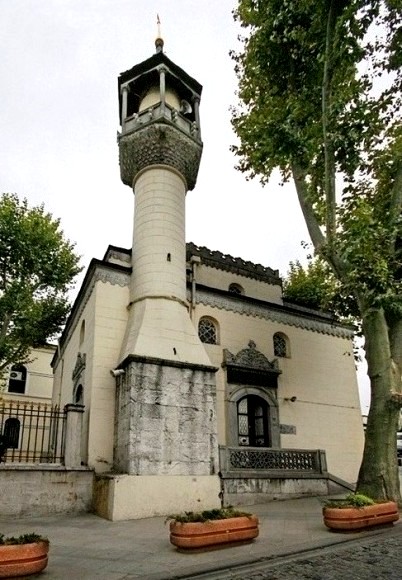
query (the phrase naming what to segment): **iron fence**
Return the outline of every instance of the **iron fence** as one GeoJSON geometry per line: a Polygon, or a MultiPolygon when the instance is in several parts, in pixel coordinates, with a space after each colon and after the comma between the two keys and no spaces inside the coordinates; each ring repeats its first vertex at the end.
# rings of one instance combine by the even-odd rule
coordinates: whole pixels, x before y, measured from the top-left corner
{"type": "Polygon", "coordinates": [[[5,400],[0,402],[0,461],[8,463],[64,463],[64,449],[66,416],[65,411],[56,406],[45,404],[5,400]]]}

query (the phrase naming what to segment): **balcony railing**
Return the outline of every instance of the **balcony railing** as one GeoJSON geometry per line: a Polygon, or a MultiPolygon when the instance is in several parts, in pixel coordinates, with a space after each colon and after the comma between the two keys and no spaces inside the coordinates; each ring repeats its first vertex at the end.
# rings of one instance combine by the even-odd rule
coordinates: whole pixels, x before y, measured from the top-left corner
{"type": "Polygon", "coordinates": [[[125,119],[122,128],[122,133],[125,134],[145,126],[152,122],[165,120],[175,125],[176,126],[188,135],[191,135],[194,139],[199,140],[199,134],[196,122],[190,120],[168,104],[158,103],[150,107],[125,119]]]}
{"type": "Polygon", "coordinates": [[[226,447],[220,446],[220,464],[222,473],[228,475],[237,473],[243,477],[261,476],[262,474],[284,477],[299,476],[315,474],[323,474],[327,469],[326,464],[325,451],[321,450],[281,449],[246,447],[226,447]]]}

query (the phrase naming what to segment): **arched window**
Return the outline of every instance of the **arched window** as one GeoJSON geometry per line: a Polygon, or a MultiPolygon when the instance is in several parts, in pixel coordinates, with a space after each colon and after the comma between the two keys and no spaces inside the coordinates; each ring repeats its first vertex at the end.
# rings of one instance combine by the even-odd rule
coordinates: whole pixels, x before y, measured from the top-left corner
{"type": "Polygon", "coordinates": [[[270,446],[268,423],[269,421],[269,407],[266,401],[262,398],[256,395],[249,395],[240,399],[237,404],[238,443],[239,446],[266,447],[270,446]]]}
{"type": "Polygon", "coordinates": [[[289,355],[289,351],[288,340],[286,336],[282,333],[275,333],[273,337],[274,356],[278,357],[288,357],[289,355]]]}
{"type": "Polygon", "coordinates": [[[21,365],[13,365],[10,371],[8,386],[8,392],[12,393],[23,394],[25,393],[26,385],[27,370],[26,370],[25,366],[21,365]]]}
{"type": "Polygon", "coordinates": [[[240,285],[236,283],[231,283],[229,286],[229,292],[234,294],[243,295],[244,295],[244,290],[241,285],[240,285]]]}
{"type": "Polygon", "coordinates": [[[80,332],[79,343],[80,348],[85,339],[85,320],[83,320],[81,324],[80,332]]]}
{"type": "Polygon", "coordinates": [[[5,422],[4,427],[4,431],[3,435],[7,448],[11,448],[15,449],[18,448],[19,441],[20,425],[20,421],[16,418],[8,418],[5,422]]]}
{"type": "Polygon", "coordinates": [[[205,317],[200,319],[198,326],[198,334],[201,342],[208,344],[218,344],[217,324],[209,318],[205,317]]]}

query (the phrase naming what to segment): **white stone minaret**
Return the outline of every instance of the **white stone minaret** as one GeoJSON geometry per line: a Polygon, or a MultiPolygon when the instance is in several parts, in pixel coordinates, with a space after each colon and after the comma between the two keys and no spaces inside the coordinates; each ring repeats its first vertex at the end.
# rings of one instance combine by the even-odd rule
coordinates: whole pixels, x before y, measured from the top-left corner
{"type": "MultiPolygon", "coordinates": [[[[159,35],[156,41],[156,54],[119,76],[120,115],[122,129],[118,139],[122,182],[133,188],[135,199],[129,317],[116,377],[116,405],[114,470],[128,475],[128,479],[120,480],[114,492],[124,497],[124,485],[138,495],[151,490],[160,503],[159,514],[185,509],[196,509],[200,501],[210,506],[219,506],[218,448],[217,441],[215,368],[211,363],[190,317],[186,294],[185,193],[195,187],[202,151],[199,110],[202,86],[163,54],[163,42],[159,35]]],[[[121,500],[116,496],[115,506],[121,500]]]]}
{"type": "Polygon", "coordinates": [[[159,37],[156,42],[157,52],[153,57],[122,74],[119,79],[122,130],[119,141],[121,176],[123,183],[133,187],[135,198],[129,321],[120,357],[121,363],[130,355],[154,357],[168,360],[210,365],[208,357],[189,316],[189,307],[186,298],[185,239],[185,199],[187,190],[195,186],[202,150],[199,114],[199,105],[202,86],[166,57],[162,50],[163,42],[159,37]]]}

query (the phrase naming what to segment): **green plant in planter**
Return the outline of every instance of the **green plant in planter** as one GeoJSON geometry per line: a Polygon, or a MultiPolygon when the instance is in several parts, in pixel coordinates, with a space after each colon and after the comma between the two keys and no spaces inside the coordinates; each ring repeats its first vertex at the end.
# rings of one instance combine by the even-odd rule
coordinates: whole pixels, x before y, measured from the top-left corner
{"type": "Polygon", "coordinates": [[[170,542],[180,550],[196,550],[254,540],[259,534],[259,521],[256,516],[247,512],[237,510],[230,506],[197,512],[190,511],[167,516],[166,521],[170,521],[170,542]]]}
{"type": "Polygon", "coordinates": [[[172,514],[167,516],[165,522],[172,521],[182,523],[199,522],[203,522],[233,518],[238,517],[251,517],[252,514],[235,509],[231,506],[222,508],[206,510],[199,512],[188,511],[180,514],[172,514]]]}
{"type": "Polygon", "coordinates": [[[348,494],[345,498],[338,500],[330,500],[325,503],[325,507],[336,508],[349,508],[353,507],[356,508],[360,508],[373,505],[377,503],[376,501],[371,498],[357,492],[348,494]]]}
{"type": "Polygon", "coordinates": [[[376,500],[357,492],[349,494],[343,499],[330,501],[326,503],[323,508],[323,516],[325,526],[334,531],[343,531],[347,532],[363,530],[370,527],[385,525],[391,524],[399,519],[399,512],[397,504],[392,501],[388,501],[376,500]]]}
{"type": "Polygon", "coordinates": [[[35,533],[30,533],[26,534],[23,534],[17,537],[9,536],[11,537],[5,537],[4,534],[0,534],[0,545],[16,545],[29,544],[33,543],[42,542],[49,543],[49,540],[45,537],[39,535],[35,533]]]}

